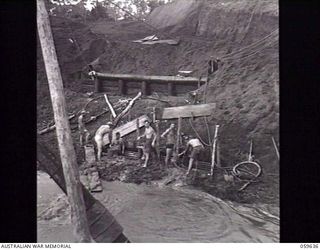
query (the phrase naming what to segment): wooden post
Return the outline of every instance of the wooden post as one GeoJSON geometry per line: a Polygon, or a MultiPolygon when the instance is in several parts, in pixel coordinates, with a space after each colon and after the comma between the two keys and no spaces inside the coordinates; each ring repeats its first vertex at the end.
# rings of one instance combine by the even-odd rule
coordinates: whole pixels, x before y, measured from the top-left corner
{"type": "Polygon", "coordinates": [[[215,163],[215,156],[216,148],[218,133],[219,125],[216,125],[215,127],[215,131],[213,144],[212,157],[211,167],[211,171],[210,174],[212,178],[213,176],[213,171],[215,163]]]}
{"type": "Polygon", "coordinates": [[[220,158],[221,160],[220,155],[220,146],[219,141],[218,139],[217,146],[217,166],[220,167],[221,167],[221,161],[220,158]]]}
{"type": "Polygon", "coordinates": [[[71,209],[71,219],[74,230],[74,235],[77,242],[93,242],[89,229],[87,221],[86,212],[82,190],[75,153],[72,140],[70,127],[66,110],[66,104],[63,90],[63,86],[61,74],[54,45],[48,14],[46,10],[44,0],[37,0],[37,21],[39,38],[41,46],[49,87],[56,127],[56,131],[58,142],[62,166],[65,179],[68,198],[71,209]]]}
{"type": "Polygon", "coordinates": [[[117,116],[115,111],[106,94],[104,94],[105,99],[109,109],[114,119],[116,116],[117,116]]]}
{"type": "Polygon", "coordinates": [[[101,81],[98,77],[95,77],[94,91],[95,93],[99,93],[102,92],[101,81]]]}
{"type": "Polygon", "coordinates": [[[180,142],[181,126],[182,119],[180,116],[178,119],[177,137],[176,140],[176,153],[178,156],[179,152],[180,142]]]}
{"type": "Polygon", "coordinates": [[[168,95],[170,96],[174,96],[174,86],[172,82],[169,82],[168,85],[168,95]]]}
{"type": "MultiPolygon", "coordinates": [[[[137,118],[136,121],[136,135],[138,139],[140,136],[139,122],[139,118],[137,118]]],[[[139,156],[139,158],[141,158],[143,153],[142,154],[142,149],[140,148],[138,148],[139,156]]],[[[137,140],[136,139],[135,144],[134,146],[136,147],[140,145],[139,140],[137,140]]]]}
{"type": "Polygon", "coordinates": [[[160,162],[160,132],[159,125],[159,121],[158,119],[155,123],[156,127],[156,137],[157,135],[156,144],[156,150],[158,159],[160,162]]]}
{"type": "Polygon", "coordinates": [[[128,113],[128,119],[127,120],[128,122],[132,120],[132,115],[131,108],[128,113]]]}
{"type": "Polygon", "coordinates": [[[139,118],[137,118],[136,121],[136,127],[137,139],[140,135],[139,122],[139,118]]]}
{"type": "Polygon", "coordinates": [[[278,161],[280,159],[280,155],[275,141],[273,136],[272,138],[273,145],[274,147],[277,155],[278,161]]]}
{"type": "Polygon", "coordinates": [[[155,123],[156,119],[156,109],[157,108],[153,107],[152,118],[152,122],[155,123]]]}
{"type": "Polygon", "coordinates": [[[118,79],[119,91],[119,95],[125,95],[126,94],[125,83],[124,81],[120,79],[119,81],[118,79]]]}
{"type": "Polygon", "coordinates": [[[141,85],[142,83],[141,88],[143,89],[141,89],[143,96],[144,96],[148,95],[147,82],[146,81],[142,81],[141,85]]]}

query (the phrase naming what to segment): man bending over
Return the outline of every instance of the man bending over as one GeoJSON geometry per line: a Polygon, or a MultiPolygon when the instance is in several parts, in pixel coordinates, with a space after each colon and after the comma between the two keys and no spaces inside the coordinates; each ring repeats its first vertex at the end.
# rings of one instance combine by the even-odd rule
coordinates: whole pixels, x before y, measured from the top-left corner
{"type": "Polygon", "coordinates": [[[193,163],[195,160],[197,165],[198,163],[199,154],[204,150],[204,146],[200,141],[199,139],[191,136],[191,139],[187,142],[186,147],[186,149],[180,154],[178,155],[180,156],[184,154],[189,150],[191,149],[191,152],[189,156],[189,162],[188,169],[186,175],[188,175],[192,169],[193,163]]]}

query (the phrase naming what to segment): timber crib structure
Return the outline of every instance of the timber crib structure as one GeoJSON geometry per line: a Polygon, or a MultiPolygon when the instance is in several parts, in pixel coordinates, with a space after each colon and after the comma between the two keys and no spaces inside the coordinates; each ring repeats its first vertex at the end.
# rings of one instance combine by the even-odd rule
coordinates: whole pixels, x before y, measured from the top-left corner
{"type": "Polygon", "coordinates": [[[184,94],[189,91],[192,91],[198,88],[207,81],[207,77],[199,77],[201,78],[193,77],[169,76],[138,75],[128,74],[116,74],[95,72],[95,80],[94,89],[96,93],[104,92],[108,92],[117,93],[117,91],[119,95],[129,95],[137,92],[139,88],[144,96],[148,95],[153,92],[165,93],[171,96],[179,95],[180,94],[184,94]],[[166,88],[162,88],[165,84],[166,88]]]}

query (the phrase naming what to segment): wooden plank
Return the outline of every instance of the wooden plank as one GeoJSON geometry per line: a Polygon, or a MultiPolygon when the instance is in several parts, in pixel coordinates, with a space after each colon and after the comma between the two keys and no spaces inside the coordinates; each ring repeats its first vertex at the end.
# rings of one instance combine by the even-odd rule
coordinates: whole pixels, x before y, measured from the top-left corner
{"type": "MultiPolygon", "coordinates": [[[[115,138],[115,134],[118,132],[120,132],[121,136],[122,137],[127,135],[137,130],[137,119],[139,120],[139,128],[143,127],[146,120],[149,120],[149,118],[147,115],[143,115],[139,117],[123,125],[118,127],[113,130],[113,139],[115,138]]],[[[108,135],[107,133],[103,138],[103,142],[104,146],[109,144],[110,142],[108,135]]]]}
{"type": "Polygon", "coordinates": [[[156,118],[157,120],[166,119],[175,119],[180,117],[183,118],[192,117],[207,116],[211,115],[216,106],[216,104],[214,103],[210,103],[208,104],[190,105],[174,107],[166,108],[156,108],[156,118]]]}
{"type": "MultiPolygon", "coordinates": [[[[171,82],[174,83],[193,83],[197,84],[199,80],[199,78],[195,77],[191,77],[171,76],[163,76],[143,75],[125,74],[121,74],[101,73],[97,72],[95,77],[102,79],[116,80],[123,79],[121,80],[137,81],[141,81],[165,83],[171,82]]],[[[201,83],[206,83],[207,79],[207,77],[202,77],[200,80],[201,83]]]]}

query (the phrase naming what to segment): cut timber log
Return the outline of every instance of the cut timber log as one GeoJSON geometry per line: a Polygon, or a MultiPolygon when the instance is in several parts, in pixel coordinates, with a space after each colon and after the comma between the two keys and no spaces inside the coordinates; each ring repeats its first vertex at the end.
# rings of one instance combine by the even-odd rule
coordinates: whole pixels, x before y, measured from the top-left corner
{"type": "Polygon", "coordinates": [[[156,118],[157,120],[168,119],[175,119],[180,117],[183,118],[191,117],[206,116],[210,116],[217,105],[214,103],[208,103],[210,104],[190,105],[182,106],[166,108],[156,108],[156,118]]]}
{"type": "MultiPolygon", "coordinates": [[[[113,130],[113,139],[115,138],[115,134],[118,132],[120,132],[121,137],[125,136],[137,130],[137,119],[139,120],[139,128],[143,127],[146,120],[150,120],[148,116],[146,115],[144,115],[137,118],[123,125],[118,127],[113,130]]],[[[104,145],[108,145],[110,142],[108,135],[109,134],[105,134],[103,138],[103,143],[104,145]]]]}
{"type": "MultiPolygon", "coordinates": [[[[41,135],[54,130],[56,127],[55,123],[54,125],[53,125],[38,132],[38,134],[39,134],[41,135]]],[[[73,118],[77,115],[73,114],[69,116],[68,119],[69,120],[73,119],[73,118]]]]}
{"type": "MultiPolygon", "coordinates": [[[[181,83],[191,83],[198,84],[199,78],[195,77],[188,77],[168,76],[156,76],[148,75],[150,76],[143,75],[123,74],[100,73],[98,73],[97,71],[96,76],[98,79],[113,80],[120,80],[137,81],[156,82],[161,83],[166,83],[170,82],[178,84],[181,83]]],[[[206,83],[207,79],[206,77],[202,77],[200,81],[202,84],[206,83]]]]}

